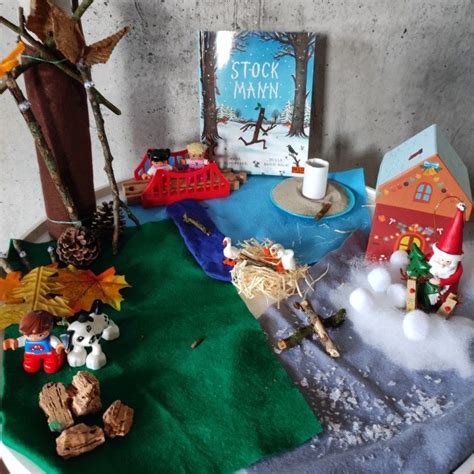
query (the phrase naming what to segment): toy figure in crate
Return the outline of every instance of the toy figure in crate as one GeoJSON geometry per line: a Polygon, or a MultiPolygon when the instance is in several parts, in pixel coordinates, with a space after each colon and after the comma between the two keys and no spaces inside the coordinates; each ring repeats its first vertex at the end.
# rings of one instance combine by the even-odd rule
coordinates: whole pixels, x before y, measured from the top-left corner
{"type": "Polygon", "coordinates": [[[185,163],[190,170],[196,170],[201,169],[205,166],[209,164],[208,157],[208,146],[205,144],[197,142],[199,143],[192,143],[186,146],[188,156],[189,157],[185,159],[185,163]]]}
{"type": "Polygon", "coordinates": [[[151,179],[155,175],[157,171],[171,171],[172,169],[169,163],[169,159],[171,155],[170,149],[152,149],[147,151],[147,155],[150,165],[147,171],[142,173],[141,176],[143,180],[151,179]]]}
{"type": "Polygon", "coordinates": [[[58,338],[51,334],[54,323],[54,316],[45,311],[31,311],[24,316],[20,322],[19,329],[23,336],[16,339],[11,338],[7,339],[3,342],[3,350],[11,349],[15,350],[19,347],[25,348],[23,367],[26,372],[31,373],[38,372],[42,367],[45,372],[49,374],[56,373],[62,366],[64,359],[64,347],[58,338]]]}
{"type": "Polygon", "coordinates": [[[151,178],[147,180],[142,179],[143,174],[147,172],[150,160],[148,154],[152,150],[148,150],[139,165],[135,170],[134,180],[124,182],[124,190],[128,204],[140,204],[144,207],[167,205],[186,199],[200,200],[227,197],[230,193],[231,186],[229,181],[223,174],[215,162],[209,163],[204,156],[206,152],[201,144],[194,144],[192,154],[190,159],[187,149],[169,153],[169,163],[173,167],[172,171],[157,170],[151,178]],[[186,166],[185,172],[181,171],[186,166]]]}

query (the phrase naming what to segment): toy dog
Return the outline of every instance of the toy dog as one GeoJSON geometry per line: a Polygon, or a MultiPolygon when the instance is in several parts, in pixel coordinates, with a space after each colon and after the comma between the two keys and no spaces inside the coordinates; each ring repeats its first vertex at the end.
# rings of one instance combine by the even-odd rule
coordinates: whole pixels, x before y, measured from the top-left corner
{"type": "Polygon", "coordinates": [[[106,356],[102,350],[100,343],[101,338],[110,341],[118,338],[120,333],[119,328],[107,315],[101,312],[101,304],[100,300],[96,300],[93,305],[94,311],[89,314],[86,312],[81,312],[76,321],[72,322],[68,327],[66,334],[67,343],[66,347],[68,364],[72,367],[78,367],[85,364],[89,369],[94,370],[102,368],[107,362],[106,356]],[[90,348],[91,350],[88,354],[86,348],[90,348]]]}

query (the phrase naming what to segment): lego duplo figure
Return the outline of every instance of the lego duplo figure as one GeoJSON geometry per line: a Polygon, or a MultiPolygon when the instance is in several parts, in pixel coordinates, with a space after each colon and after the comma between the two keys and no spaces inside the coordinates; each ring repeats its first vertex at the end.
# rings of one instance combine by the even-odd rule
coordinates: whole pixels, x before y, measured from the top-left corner
{"type": "Polygon", "coordinates": [[[188,158],[184,161],[190,170],[195,170],[200,169],[209,164],[209,162],[207,158],[208,154],[208,145],[201,143],[191,143],[186,147],[188,154],[188,158]]]}
{"type": "Polygon", "coordinates": [[[24,370],[29,373],[34,373],[39,371],[43,367],[44,371],[49,374],[57,372],[61,367],[65,357],[63,345],[58,338],[51,334],[54,323],[54,316],[45,311],[31,311],[24,316],[20,322],[19,329],[23,336],[16,339],[13,338],[7,339],[3,342],[3,349],[6,350],[10,349],[15,350],[19,347],[24,347],[25,352],[23,366],[24,370]]]}
{"type": "Polygon", "coordinates": [[[146,173],[142,173],[142,179],[150,179],[160,170],[165,171],[169,171],[173,169],[169,164],[169,159],[171,155],[170,149],[154,149],[148,151],[147,155],[150,162],[150,166],[146,173]]]}

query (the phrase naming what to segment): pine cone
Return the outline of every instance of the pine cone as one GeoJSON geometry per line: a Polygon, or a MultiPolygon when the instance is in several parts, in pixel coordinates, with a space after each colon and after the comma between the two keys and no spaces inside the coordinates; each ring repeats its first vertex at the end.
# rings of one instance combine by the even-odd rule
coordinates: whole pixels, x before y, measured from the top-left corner
{"type": "Polygon", "coordinates": [[[56,250],[60,260],[64,263],[73,265],[77,267],[84,267],[88,266],[98,257],[100,250],[98,241],[94,233],[85,227],[75,228],[77,227],[69,227],[62,233],[57,242],[57,248],[56,250]]]}
{"type": "MultiPolygon", "coordinates": [[[[114,227],[113,204],[113,200],[108,202],[104,202],[99,206],[97,208],[92,217],[92,221],[90,227],[93,233],[98,237],[110,237],[113,233],[114,227]]],[[[121,233],[125,225],[125,221],[122,209],[120,207],[119,214],[119,228],[121,233]]]]}

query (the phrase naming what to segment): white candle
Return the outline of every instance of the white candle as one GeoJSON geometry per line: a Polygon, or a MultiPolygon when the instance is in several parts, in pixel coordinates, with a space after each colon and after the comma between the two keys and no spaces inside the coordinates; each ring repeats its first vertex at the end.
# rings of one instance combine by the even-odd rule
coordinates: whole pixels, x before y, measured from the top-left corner
{"type": "Polygon", "coordinates": [[[305,163],[305,167],[303,181],[302,194],[307,198],[316,200],[321,199],[326,195],[327,183],[329,164],[327,161],[317,158],[307,159],[305,163]]]}
{"type": "MultiPolygon", "coordinates": [[[[71,0],[52,0],[52,4],[53,3],[59,7],[67,13],[71,13],[71,0]]],[[[19,6],[23,7],[25,16],[28,16],[30,12],[30,6],[31,0],[18,0],[19,6]]]]}

